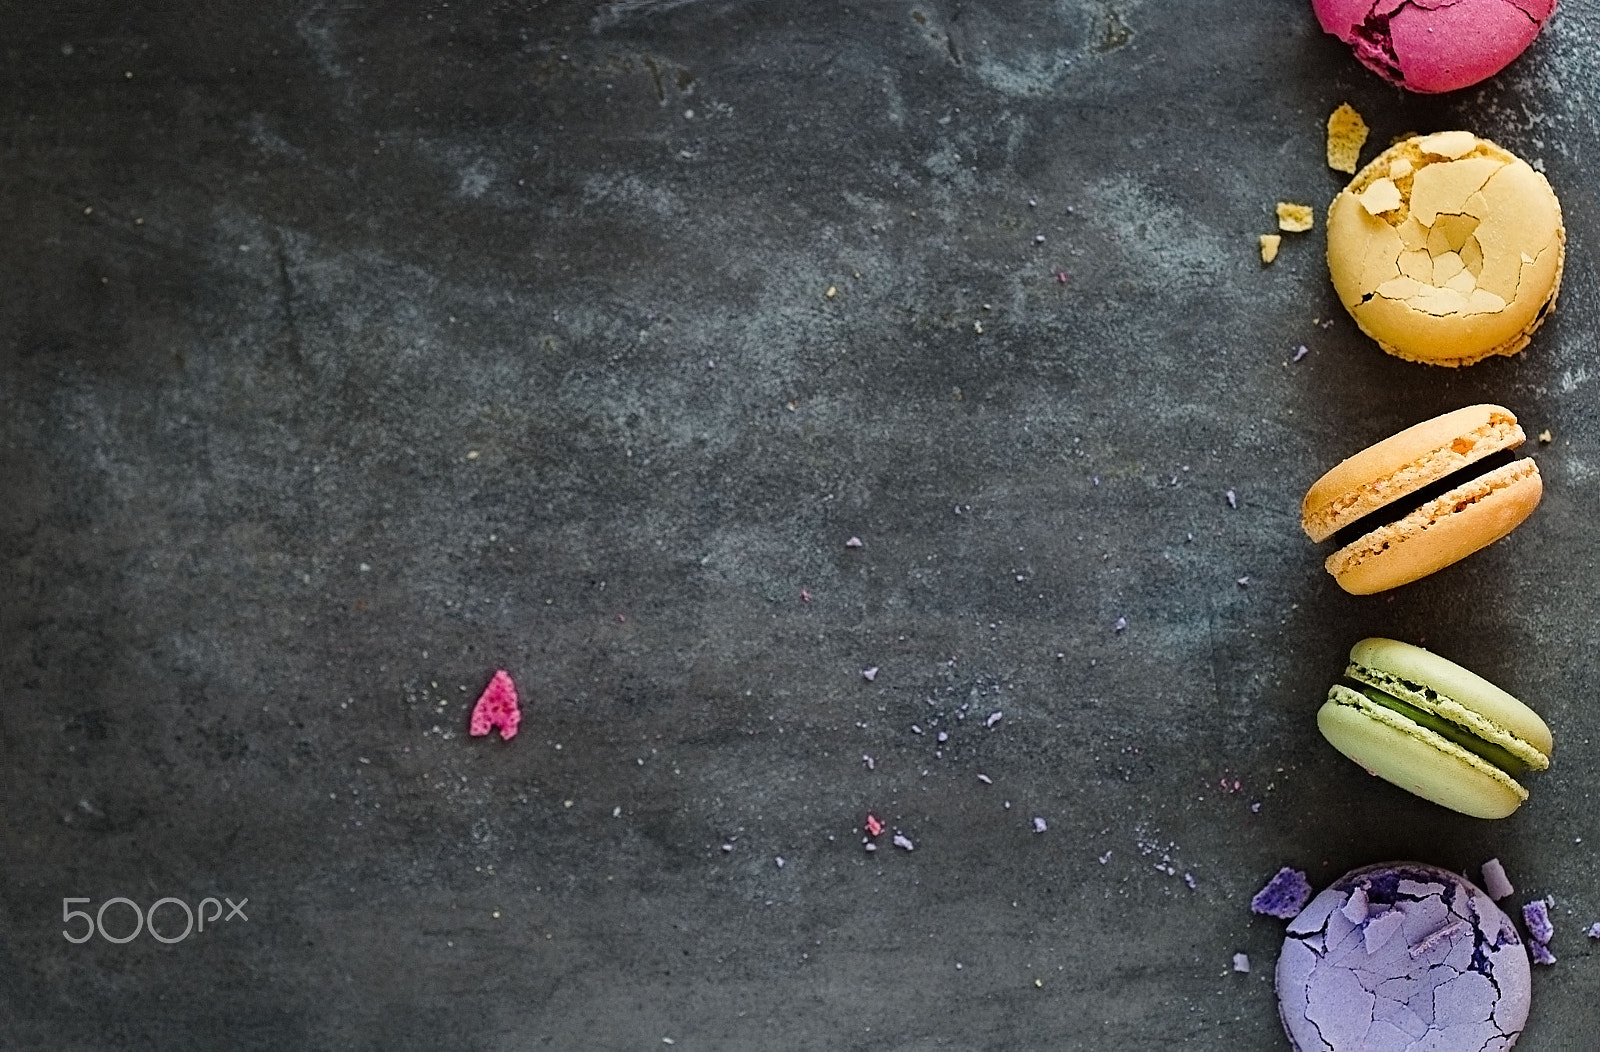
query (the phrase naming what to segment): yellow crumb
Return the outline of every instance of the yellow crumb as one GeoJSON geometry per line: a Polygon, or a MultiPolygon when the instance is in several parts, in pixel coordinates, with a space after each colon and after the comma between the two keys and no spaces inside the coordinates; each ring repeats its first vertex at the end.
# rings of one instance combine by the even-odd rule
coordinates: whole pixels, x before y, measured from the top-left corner
{"type": "Polygon", "coordinates": [[[1326,158],[1330,168],[1353,175],[1357,170],[1360,152],[1368,137],[1369,131],[1368,127],[1357,111],[1347,103],[1341,103],[1329,117],[1327,123],[1326,158]]]}
{"type": "Polygon", "coordinates": [[[1279,201],[1276,208],[1279,229],[1288,232],[1304,232],[1312,229],[1314,222],[1314,214],[1312,206],[1279,201]]]}
{"type": "Polygon", "coordinates": [[[825,292],[825,297],[829,299],[836,297],[838,291],[836,286],[830,285],[825,292]]]}
{"type": "Polygon", "coordinates": [[[1547,429],[1540,432],[1538,436],[1538,442],[1541,444],[1549,444],[1553,441],[1553,437],[1551,431],[1547,429]]]}
{"type": "Polygon", "coordinates": [[[1282,240],[1281,235],[1273,234],[1265,234],[1258,237],[1261,259],[1264,264],[1271,264],[1277,256],[1282,240]]]}

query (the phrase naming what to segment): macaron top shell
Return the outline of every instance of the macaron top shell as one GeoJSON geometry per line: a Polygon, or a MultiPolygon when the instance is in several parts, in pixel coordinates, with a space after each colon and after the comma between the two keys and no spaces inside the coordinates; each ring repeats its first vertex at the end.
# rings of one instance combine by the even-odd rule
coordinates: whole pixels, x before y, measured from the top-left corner
{"type": "Polygon", "coordinates": [[[1480,404],[1459,409],[1420,423],[1359,452],[1327,472],[1310,487],[1302,503],[1302,527],[1313,541],[1322,542],[1345,526],[1394,501],[1495,452],[1520,445],[1526,438],[1513,413],[1497,404],[1480,404]]]}
{"type": "Polygon", "coordinates": [[[1526,346],[1556,298],[1563,268],[1565,235],[1559,203],[1545,178],[1511,153],[1466,131],[1449,131],[1402,140],[1370,162],[1333,201],[1328,214],[1328,262],[1335,291],[1358,325],[1387,352],[1410,361],[1447,366],[1468,365],[1490,356],[1514,354],[1526,346]]]}
{"type": "Polygon", "coordinates": [[[1402,862],[1367,867],[1350,872],[1312,899],[1289,925],[1275,975],[1281,1021],[1298,1052],[1406,1052],[1410,1050],[1511,1049],[1524,1027],[1532,999],[1528,954],[1510,918],[1480,889],[1456,874],[1421,863],[1402,862]]]}
{"type": "Polygon", "coordinates": [[[1392,83],[1419,93],[1447,92],[1475,84],[1501,71],[1531,44],[1556,6],[1555,0],[1313,0],[1313,7],[1322,28],[1350,46],[1359,62],[1392,83]]]}
{"type": "Polygon", "coordinates": [[[1386,638],[1365,638],[1351,648],[1349,675],[1470,729],[1475,733],[1508,749],[1534,769],[1547,768],[1554,739],[1544,719],[1522,702],[1490,681],[1424,648],[1386,638]]]}

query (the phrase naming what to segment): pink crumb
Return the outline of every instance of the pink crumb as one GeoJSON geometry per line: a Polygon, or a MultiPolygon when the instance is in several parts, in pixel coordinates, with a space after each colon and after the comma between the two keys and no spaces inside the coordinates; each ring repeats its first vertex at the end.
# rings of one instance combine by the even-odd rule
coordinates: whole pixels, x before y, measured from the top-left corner
{"type": "Polygon", "coordinates": [[[884,824],[874,815],[869,813],[866,817],[864,828],[868,835],[875,838],[881,834],[885,828],[884,824]]]}
{"type": "Polygon", "coordinates": [[[470,718],[469,733],[473,736],[486,736],[491,730],[497,727],[503,740],[508,740],[516,735],[520,722],[520,713],[516,688],[509,674],[503,670],[497,670],[475,705],[470,718]]]}

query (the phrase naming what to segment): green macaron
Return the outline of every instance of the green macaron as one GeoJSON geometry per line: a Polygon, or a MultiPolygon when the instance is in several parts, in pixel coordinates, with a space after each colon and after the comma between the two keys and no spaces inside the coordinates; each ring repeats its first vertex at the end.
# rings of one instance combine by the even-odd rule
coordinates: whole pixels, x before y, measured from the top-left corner
{"type": "Polygon", "coordinates": [[[1368,638],[1353,646],[1345,675],[1349,683],[1333,685],[1318,715],[1318,728],[1334,747],[1371,773],[1432,802],[1478,818],[1501,818],[1513,813],[1529,794],[1516,778],[1526,771],[1547,769],[1553,744],[1547,724],[1530,708],[1487,680],[1425,649],[1389,639],[1368,638]]]}

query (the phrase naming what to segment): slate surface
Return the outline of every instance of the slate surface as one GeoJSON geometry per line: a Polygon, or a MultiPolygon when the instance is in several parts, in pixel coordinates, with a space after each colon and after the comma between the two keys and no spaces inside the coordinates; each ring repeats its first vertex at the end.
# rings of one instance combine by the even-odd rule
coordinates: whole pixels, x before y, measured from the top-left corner
{"type": "MultiPolygon", "coordinates": [[[[1597,1030],[1594,875],[1599,464],[1594,253],[1600,230],[1600,14],[1569,0],[1528,55],[1488,85],[1443,98],[1405,97],[1362,70],[1297,1],[807,2],[97,3],[10,4],[0,125],[0,371],[0,633],[5,823],[0,1018],[15,1049],[863,1049],[1284,1049],[1270,979],[1283,925],[1247,913],[1249,896],[1284,863],[1323,884],[1357,864],[1409,857],[1469,872],[1497,854],[1525,897],[1553,894],[1558,966],[1538,970],[1526,1048],[1578,1047],[1597,1030]],[[1343,100],[1365,114],[1375,138],[1464,125],[1543,165],[1566,208],[1570,251],[1560,309],[1524,355],[1451,373],[1386,358],[1344,318],[1325,278],[1320,225],[1263,268],[1254,246],[1280,198],[1324,205],[1342,183],[1322,162],[1322,121],[1343,100]],[[1340,457],[1415,420],[1481,399],[1503,401],[1539,433],[1545,505],[1507,542],[1393,596],[1344,596],[1296,525],[1303,487],[1340,457]],[[1520,813],[1496,824],[1455,816],[1372,780],[1321,742],[1311,717],[1351,642],[1391,634],[1455,657],[1531,702],[1556,730],[1556,758],[1520,813]],[[178,941],[67,942],[62,912],[127,900],[248,898],[244,915],[178,941]],[[467,708],[498,666],[513,673],[525,701],[516,740],[467,738],[467,708]],[[869,855],[859,829],[870,811],[890,826],[869,855]]],[[[130,907],[103,914],[113,938],[133,929],[130,907]]],[[[170,902],[157,923],[171,938],[184,917],[170,902]]]]}

